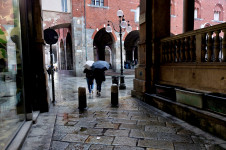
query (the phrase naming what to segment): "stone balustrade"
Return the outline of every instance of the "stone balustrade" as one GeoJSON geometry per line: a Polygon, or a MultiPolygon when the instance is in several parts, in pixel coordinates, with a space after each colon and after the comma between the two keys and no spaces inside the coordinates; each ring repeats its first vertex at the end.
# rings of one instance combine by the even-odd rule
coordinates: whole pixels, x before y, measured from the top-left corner
{"type": "Polygon", "coordinates": [[[161,50],[160,57],[161,63],[172,63],[191,62],[195,62],[199,63],[206,62],[226,62],[226,23],[225,23],[213,26],[188,32],[174,36],[165,38],[161,40],[161,50]]]}

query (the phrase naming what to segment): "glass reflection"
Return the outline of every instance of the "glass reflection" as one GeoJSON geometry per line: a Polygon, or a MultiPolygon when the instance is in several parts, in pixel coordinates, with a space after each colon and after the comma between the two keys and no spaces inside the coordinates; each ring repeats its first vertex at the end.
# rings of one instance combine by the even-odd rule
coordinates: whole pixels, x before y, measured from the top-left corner
{"type": "Polygon", "coordinates": [[[4,149],[19,128],[25,120],[24,110],[23,91],[23,84],[21,52],[21,42],[20,29],[19,4],[18,6],[19,0],[0,0],[0,149],[4,149]]]}

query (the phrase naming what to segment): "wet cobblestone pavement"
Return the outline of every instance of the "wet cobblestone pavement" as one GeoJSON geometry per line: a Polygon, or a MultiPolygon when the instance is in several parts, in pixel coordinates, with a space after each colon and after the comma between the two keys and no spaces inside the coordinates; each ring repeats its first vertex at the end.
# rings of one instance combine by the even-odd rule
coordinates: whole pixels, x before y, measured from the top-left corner
{"type": "Polygon", "coordinates": [[[111,107],[111,77],[107,76],[102,88],[101,96],[97,97],[95,93],[92,95],[87,94],[87,100],[88,110],[81,112],[78,109],[78,87],[87,87],[85,77],[73,77],[61,74],[56,74],[55,80],[56,98],[56,102],[55,106],[51,106],[49,112],[40,114],[38,118],[37,123],[33,125],[21,150],[105,150],[181,150],[213,150],[222,149],[219,145],[226,147],[226,141],[221,140],[206,133],[197,128],[191,126],[184,122],[150,106],[130,96],[131,91],[133,87],[133,80],[134,76],[128,75],[125,78],[127,89],[125,90],[119,90],[119,108],[111,107]]]}

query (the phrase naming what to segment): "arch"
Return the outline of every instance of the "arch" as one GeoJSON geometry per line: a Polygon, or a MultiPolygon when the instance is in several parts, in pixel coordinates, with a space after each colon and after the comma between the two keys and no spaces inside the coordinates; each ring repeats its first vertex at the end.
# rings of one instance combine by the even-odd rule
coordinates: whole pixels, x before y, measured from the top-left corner
{"type": "Polygon", "coordinates": [[[139,32],[138,30],[135,30],[131,32],[126,36],[124,43],[124,48],[126,52],[126,62],[129,63],[134,62],[136,65],[136,63],[138,60],[138,43],[140,39],[139,32]]]}
{"type": "Polygon", "coordinates": [[[112,48],[112,44],[114,43],[114,39],[112,33],[107,33],[105,29],[106,28],[103,28],[99,30],[96,34],[94,38],[93,44],[97,52],[96,51],[97,57],[96,55],[98,61],[99,60],[105,60],[105,47],[108,46],[111,48],[112,48]]]}
{"type": "Polygon", "coordinates": [[[194,12],[195,10],[194,14],[194,18],[201,18],[201,2],[200,4],[199,0],[195,0],[195,5],[194,12]]]}
{"type": "Polygon", "coordinates": [[[222,5],[218,3],[218,4],[215,5],[214,12],[214,20],[217,21],[223,21],[223,6],[222,5]]]}
{"type": "MultiPolygon", "coordinates": [[[[95,36],[99,30],[96,30],[99,29],[106,28],[102,26],[99,26],[93,33],[92,35],[92,39],[94,39],[95,36]]],[[[117,41],[117,37],[114,32],[111,32],[112,36],[114,39],[114,41],[117,41]]]]}
{"type": "Polygon", "coordinates": [[[66,51],[67,65],[67,70],[72,70],[73,68],[73,62],[72,47],[72,42],[70,33],[68,31],[66,38],[66,51]]]}

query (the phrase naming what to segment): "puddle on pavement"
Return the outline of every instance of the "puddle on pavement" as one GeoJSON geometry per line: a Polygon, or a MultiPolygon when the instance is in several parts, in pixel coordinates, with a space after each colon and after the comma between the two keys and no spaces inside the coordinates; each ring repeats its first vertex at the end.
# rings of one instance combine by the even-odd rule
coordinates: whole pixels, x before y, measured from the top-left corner
{"type": "Polygon", "coordinates": [[[83,127],[81,127],[80,131],[83,132],[87,130],[87,128],[83,127]]]}

